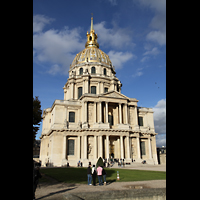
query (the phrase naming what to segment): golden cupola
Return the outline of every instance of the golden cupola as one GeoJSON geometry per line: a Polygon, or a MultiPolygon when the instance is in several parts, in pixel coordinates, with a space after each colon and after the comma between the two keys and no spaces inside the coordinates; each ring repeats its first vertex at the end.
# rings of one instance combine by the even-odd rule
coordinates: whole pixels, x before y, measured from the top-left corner
{"type": "Polygon", "coordinates": [[[87,41],[85,44],[85,49],[84,49],[80,52],[77,54],[72,63],[70,66],[70,70],[74,68],[76,66],[74,65],[90,64],[88,65],[92,64],[97,63],[112,67],[112,63],[109,57],[106,53],[99,49],[99,45],[97,41],[97,37],[98,38],[93,27],[93,17],[91,17],[91,22],[90,33],[87,32],[86,37],[87,35],[87,41]]]}

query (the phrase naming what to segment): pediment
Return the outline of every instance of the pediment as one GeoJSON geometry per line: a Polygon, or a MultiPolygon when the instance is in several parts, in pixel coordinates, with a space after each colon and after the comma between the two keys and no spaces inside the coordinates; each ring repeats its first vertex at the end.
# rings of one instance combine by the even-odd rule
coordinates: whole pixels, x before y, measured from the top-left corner
{"type": "Polygon", "coordinates": [[[130,99],[128,97],[116,91],[112,91],[105,93],[100,96],[109,97],[117,98],[126,99],[130,99]]]}

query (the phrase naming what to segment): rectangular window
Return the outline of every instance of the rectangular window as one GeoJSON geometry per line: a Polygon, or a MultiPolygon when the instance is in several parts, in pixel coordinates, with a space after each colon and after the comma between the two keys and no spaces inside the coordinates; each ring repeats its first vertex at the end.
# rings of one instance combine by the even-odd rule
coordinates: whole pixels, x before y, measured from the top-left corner
{"type": "Polygon", "coordinates": [[[69,122],[75,122],[75,112],[69,112],[69,122]]]}
{"type": "Polygon", "coordinates": [[[141,144],[141,155],[146,155],[145,145],[145,141],[141,141],[140,146],[141,144]]]}
{"type": "Polygon", "coordinates": [[[78,90],[78,100],[82,95],[82,87],[79,87],[78,90]]]}
{"type": "Polygon", "coordinates": [[[67,148],[68,146],[67,151],[67,155],[74,155],[74,140],[68,140],[68,144],[67,148]]]}
{"type": "Polygon", "coordinates": [[[104,93],[108,92],[108,88],[104,88],[104,93]]]}
{"type": "Polygon", "coordinates": [[[92,94],[96,94],[96,86],[91,86],[91,92],[92,94]]]}
{"type": "Polygon", "coordinates": [[[139,126],[143,126],[143,117],[138,117],[138,124],[139,126]]]}
{"type": "Polygon", "coordinates": [[[113,116],[112,115],[108,115],[108,121],[112,127],[113,124],[113,116]]]}

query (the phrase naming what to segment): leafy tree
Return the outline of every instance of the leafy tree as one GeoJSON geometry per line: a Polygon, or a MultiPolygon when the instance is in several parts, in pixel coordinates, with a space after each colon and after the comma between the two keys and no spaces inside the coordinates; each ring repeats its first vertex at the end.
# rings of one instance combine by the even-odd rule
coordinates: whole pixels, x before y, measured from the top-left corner
{"type": "Polygon", "coordinates": [[[100,156],[96,164],[96,168],[99,166],[97,165],[104,166],[103,161],[103,160],[100,156]]]}
{"type": "Polygon", "coordinates": [[[33,143],[34,143],[37,132],[39,130],[39,126],[42,119],[42,116],[41,103],[36,95],[35,100],[33,97],[33,143]]]}

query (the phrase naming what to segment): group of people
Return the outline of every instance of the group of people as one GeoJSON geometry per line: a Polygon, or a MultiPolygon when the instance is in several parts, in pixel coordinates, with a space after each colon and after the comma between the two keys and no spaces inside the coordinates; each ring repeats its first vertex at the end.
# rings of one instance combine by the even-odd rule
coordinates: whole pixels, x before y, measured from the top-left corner
{"type": "Polygon", "coordinates": [[[99,186],[103,185],[107,185],[106,184],[106,172],[104,168],[103,167],[103,166],[98,165],[97,169],[96,169],[94,164],[92,168],[91,167],[91,163],[89,163],[89,165],[87,169],[88,183],[88,185],[92,185],[92,179],[93,181],[93,186],[96,186],[96,176],[98,177],[99,185],[99,186]],[[103,183],[102,177],[103,175],[104,183],[104,184],[103,183]]]}

